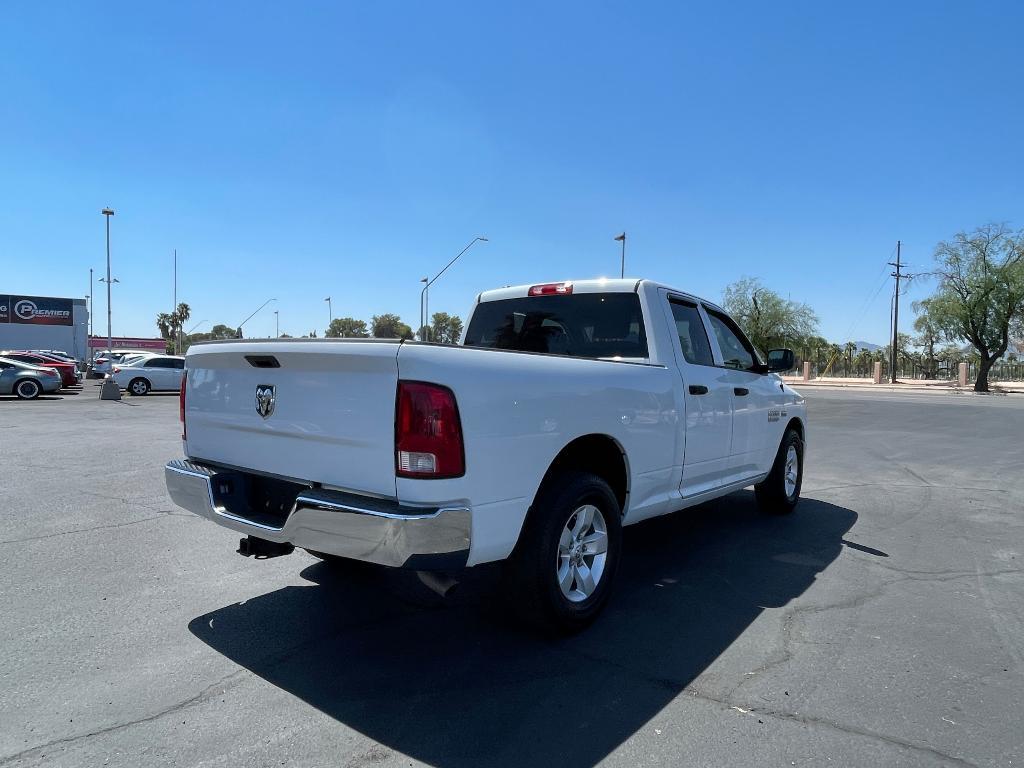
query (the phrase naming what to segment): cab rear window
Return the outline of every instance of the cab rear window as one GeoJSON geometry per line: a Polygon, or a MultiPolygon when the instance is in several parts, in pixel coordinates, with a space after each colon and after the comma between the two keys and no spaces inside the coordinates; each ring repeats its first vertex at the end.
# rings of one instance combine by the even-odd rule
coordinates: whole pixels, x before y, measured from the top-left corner
{"type": "Polygon", "coordinates": [[[647,358],[648,350],[639,298],[636,293],[597,293],[530,297],[484,302],[476,307],[465,337],[465,345],[470,346],[595,358],[621,357],[628,358],[647,358]]]}

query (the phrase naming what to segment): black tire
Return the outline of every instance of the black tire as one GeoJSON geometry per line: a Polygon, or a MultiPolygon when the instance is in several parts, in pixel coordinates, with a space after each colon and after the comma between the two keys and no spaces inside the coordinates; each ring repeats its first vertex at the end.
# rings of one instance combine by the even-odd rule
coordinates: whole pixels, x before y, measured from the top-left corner
{"type": "MultiPolygon", "coordinates": [[[[567,633],[579,631],[594,621],[608,601],[621,554],[621,508],[608,483],[594,474],[576,471],[559,473],[546,482],[529,513],[515,550],[506,565],[506,587],[512,600],[524,618],[545,628],[567,633]],[[605,528],[607,549],[598,580],[589,596],[572,600],[563,591],[558,579],[560,563],[565,562],[560,555],[560,542],[563,532],[576,517],[577,511],[589,505],[600,511],[605,528]]],[[[570,581],[570,590],[578,582],[570,581]]]]}
{"type": "Polygon", "coordinates": [[[150,383],[145,378],[139,377],[132,380],[129,384],[127,390],[134,396],[142,396],[148,394],[151,389],[150,383]]]}
{"type": "Polygon", "coordinates": [[[755,496],[760,509],[771,514],[787,514],[793,511],[799,502],[804,461],[804,444],[798,433],[792,429],[787,429],[781,442],[772,468],[765,480],[755,486],[755,496]],[[796,453],[796,474],[795,487],[790,491],[787,487],[786,477],[787,473],[787,464],[791,447],[796,453]]]}
{"type": "Polygon", "coordinates": [[[26,400],[36,399],[42,392],[42,387],[38,382],[32,379],[23,379],[14,383],[13,392],[19,399],[26,400]]]}

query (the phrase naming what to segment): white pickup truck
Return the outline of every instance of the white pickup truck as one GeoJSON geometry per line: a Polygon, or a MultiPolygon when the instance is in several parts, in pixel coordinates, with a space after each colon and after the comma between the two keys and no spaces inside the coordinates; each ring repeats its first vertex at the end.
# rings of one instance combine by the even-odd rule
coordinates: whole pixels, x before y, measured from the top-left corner
{"type": "Polygon", "coordinates": [[[453,570],[506,559],[510,584],[528,612],[552,626],[572,630],[591,622],[606,602],[622,549],[621,526],[662,515],[753,485],[758,503],[769,512],[788,513],[799,500],[806,437],[804,399],[773,373],[793,367],[793,352],[772,349],[764,362],[733,320],[711,302],[647,280],[590,280],[497,289],[479,295],[459,346],[385,340],[267,340],[212,342],[190,347],[180,401],[185,459],[168,462],[164,473],[174,503],[244,535],[239,552],[269,558],[302,547],[329,561],[359,560],[421,570],[453,570]]]}

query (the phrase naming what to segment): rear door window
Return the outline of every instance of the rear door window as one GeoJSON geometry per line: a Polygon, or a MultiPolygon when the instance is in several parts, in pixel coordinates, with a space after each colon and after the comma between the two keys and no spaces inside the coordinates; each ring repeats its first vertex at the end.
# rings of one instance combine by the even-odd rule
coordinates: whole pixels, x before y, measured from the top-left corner
{"type": "Polygon", "coordinates": [[[698,310],[696,304],[675,299],[670,299],[670,304],[681,348],[685,359],[688,363],[709,366],[715,365],[711,348],[705,327],[698,310]]]}
{"type": "Polygon", "coordinates": [[[469,346],[594,358],[647,358],[648,351],[643,319],[638,295],[634,293],[597,293],[527,297],[485,302],[477,305],[466,333],[464,345],[469,346]]]}

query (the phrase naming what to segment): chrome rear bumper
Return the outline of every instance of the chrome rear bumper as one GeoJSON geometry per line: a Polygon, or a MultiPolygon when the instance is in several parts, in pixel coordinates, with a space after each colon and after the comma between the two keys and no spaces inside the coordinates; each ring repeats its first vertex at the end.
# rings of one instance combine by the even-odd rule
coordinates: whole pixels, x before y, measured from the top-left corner
{"type": "Polygon", "coordinates": [[[260,510],[252,509],[239,489],[255,477],[238,471],[216,468],[188,461],[174,460],[165,465],[165,480],[170,497],[179,506],[237,532],[271,541],[388,566],[422,569],[456,569],[465,566],[469,553],[471,538],[471,511],[464,507],[418,508],[401,506],[395,501],[362,496],[295,484],[298,493],[279,512],[269,516],[260,510]]]}

